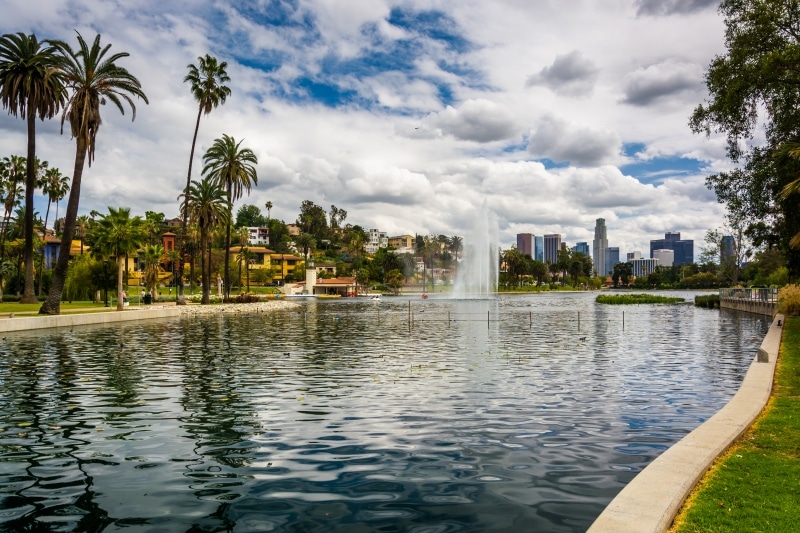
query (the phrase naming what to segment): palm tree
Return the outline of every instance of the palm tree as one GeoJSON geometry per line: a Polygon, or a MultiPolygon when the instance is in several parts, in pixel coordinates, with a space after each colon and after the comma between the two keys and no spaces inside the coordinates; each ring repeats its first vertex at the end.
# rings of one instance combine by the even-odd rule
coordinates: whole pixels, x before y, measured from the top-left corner
{"type": "MultiPolygon", "coordinates": [[[[159,279],[159,274],[162,272],[161,261],[167,258],[165,248],[160,244],[148,244],[143,251],[143,258],[145,263],[144,278],[145,285],[149,288],[154,298],[157,293],[157,287],[159,279]]],[[[146,235],[148,233],[146,220],[144,224],[146,235]]]]}
{"type": "Polygon", "coordinates": [[[126,255],[137,251],[147,238],[147,233],[141,216],[130,217],[130,208],[116,208],[108,207],[109,213],[101,216],[92,227],[92,254],[101,259],[114,258],[118,264],[117,287],[117,310],[121,312],[124,308],[124,303],[121,297],[123,290],[123,281],[126,255]]]}
{"type": "Polygon", "coordinates": [[[459,253],[463,248],[463,241],[462,237],[458,236],[452,236],[450,239],[450,249],[453,254],[454,258],[454,276],[458,275],[457,274],[459,253]]]}
{"type": "MultiPolygon", "coordinates": [[[[56,203],[56,207],[59,201],[65,196],[69,189],[69,177],[63,176],[58,168],[48,168],[45,172],[43,182],[41,188],[48,200],[44,224],[45,230],[49,219],[49,211],[52,203],[56,203]]],[[[56,220],[58,215],[56,210],[56,220]]]]}
{"type": "Polygon", "coordinates": [[[81,256],[84,252],[84,241],[86,238],[87,230],[92,220],[88,215],[82,215],[77,217],[75,227],[75,236],[80,239],[80,246],[81,256]]]}
{"type": "MultiPolygon", "coordinates": [[[[185,199],[183,205],[189,206],[192,168],[194,154],[201,116],[204,114],[208,115],[213,109],[223,104],[232,91],[225,84],[231,80],[226,72],[227,62],[218,62],[215,57],[206,54],[205,57],[198,57],[198,66],[190,63],[187,67],[189,71],[183,81],[191,83],[191,91],[199,106],[190,154],[186,185],[183,195],[185,199]]],[[[184,210],[183,215],[181,239],[185,239],[189,217],[189,213],[184,210]]],[[[181,282],[179,290],[179,300],[184,299],[183,284],[181,282]]],[[[184,261],[181,261],[179,265],[181,280],[183,276],[184,261]]],[[[183,243],[179,243],[179,248],[183,250],[183,243]]]]}
{"type": "Polygon", "coordinates": [[[121,52],[107,56],[111,44],[101,47],[99,33],[90,47],[78,33],[79,50],[75,52],[65,41],[51,41],[61,55],[58,66],[65,86],[72,90],[62,116],[62,129],[65,120],[69,120],[72,136],[76,141],[76,156],[71,186],[57,262],[55,267],[52,285],[47,298],[39,310],[39,314],[59,314],[61,297],[67,274],[71,241],[74,233],[80,198],[80,190],[84,164],[87,159],[90,167],[95,154],[96,138],[101,122],[100,105],[110,100],[124,115],[123,99],[131,107],[133,121],[137,111],[131,95],[149,103],[137,78],[115,62],[130,54],[121,52]]]}
{"type": "Polygon", "coordinates": [[[25,241],[24,257],[25,267],[25,284],[24,293],[20,303],[37,303],[34,291],[33,246],[33,230],[34,194],[36,187],[36,167],[35,125],[37,117],[43,120],[55,116],[65,101],[65,91],[61,79],[61,73],[54,67],[59,60],[54,45],[44,42],[40,43],[34,34],[28,35],[20,32],[15,34],[6,34],[0,37],[0,93],[3,105],[13,116],[22,116],[27,122],[27,159],[25,197],[26,214],[24,235],[25,241]]]}
{"type": "MultiPolygon", "coordinates": [[[[65,196],[69,188],[69,182],[68,177],[61,175],[60,170],[56,168],[47,168],[46,162],[40,168],[42,176],[38,181],[38,185],[42,190],[48,200],[45,219],[43,225],[42,238],[46,242],[47,232],[47,223],[49,219],[49,212],[51,204],[58,201],[65,196]]],[[[42,257],[41,267],[39,273],[38,296],[42,296],[43,290],[44,258],[44,253],[42,257]]]]}
{"type": "MultiPolygon", "coordinates": [[[[241,197],[245,190],[249,195],[252,186],[257,185],[257,177],[256,170],[257,158],[250,148],[240,148],[242,141],[237,144],[233,137],[223,134],[222,138],[217,138],[203,157],[204,165],[202,174],[212,180],[217,186],[226,190],[230,204],[229,207],[232,211],[232,204],[241,197]]],[[[231,239],[230,233],[232,217],[232,213],[229,213],[226,230],[225,246],[224,281],[226,298],[230,295],[229,262],[231,239]]]]}
{"type": "Polygon", "coordinates": [[[210,303],[210,281],[211,277],[209,239],[210,233],[219,225],[229,223],[231,211],[228,193],[214,183],[207,177],[200,182],[192,181],[188,195],[182,195],[182,208],[189,214],[192,221],[197,224],[200,234],[200,246],[202,270],[202,298],[201,303],[206,304],[210,303]]]}
{"type": "Polygon", "coordinates": [[[268,212],[267,220],[269,221],[271,218],[271,210],[273,206],[272,202],[271,201],[267,201],[265,204],[265,206],[268,212]]]}

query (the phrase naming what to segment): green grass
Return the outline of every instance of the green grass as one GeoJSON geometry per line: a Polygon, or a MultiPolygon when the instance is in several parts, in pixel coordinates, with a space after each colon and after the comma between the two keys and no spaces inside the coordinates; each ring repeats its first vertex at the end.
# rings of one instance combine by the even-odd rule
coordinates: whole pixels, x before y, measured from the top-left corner
{"type": "Polygon", "coordinates": [[[772,398],[765,411],[753,426],[718,462],[699,485],[676,520],[676,524],[670,531],[674,533],[755,532],[787,532],[800,530],[800,453],[800,318],[789,318],[786,322],[776,374],[776,383],[772,398]]]}
{"type": "MultiPolygon", "coordinates": [[[[32,304],[21,304],[17,302],[0,303],[0,318],[5,317],[11,313],[28,316],[33,315],[37,315],[42,303],[32,304]]],[[[86,301],[80,302],[62,302],[60,307],[62,314],[67,314],[71,312],[101,311],[110,309],[104,307],[104,303],[97,303],[86,301]]],[[[109,301],[112,310],[117,303],[109,301]]]]}
{"type": "Polygon", "coordinates": [[[619,295],[598,295],[596,299],[597,303],[617,305],[644,304],[662,304],[681,303],[685,302],[685,298],[673,297],[667,297],[658,295],[646,294],[623,294],[619,295]]]}

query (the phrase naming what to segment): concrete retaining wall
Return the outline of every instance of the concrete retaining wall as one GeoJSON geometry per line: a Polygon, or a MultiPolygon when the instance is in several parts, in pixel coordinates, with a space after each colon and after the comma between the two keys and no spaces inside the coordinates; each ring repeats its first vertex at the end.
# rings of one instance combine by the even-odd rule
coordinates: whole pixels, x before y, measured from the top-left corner
{"type": "Polygon", "coordinates": [[[160,308],[142,309],[109,312],[99,312],[49,316],[38,315],[31,317],[20,317],[0,319],[0,332],[15,332],[27,330],[78,326],[94,324],[108,324],[135,320],[163,318],[180,316],[182,309],[175,307],[164,307],[160,308]]]}
{"type": "Polygon", "coordinates": [[[777,303],[727,298],[720,299],[720,308],[726,309],[730,309],[757,314],[769,316],[773,316],[776,311],[777,303]]]}
{"type": "Polygon", "coordinates": [[[723,453],[752,423],[762,411],[771,394],[774,372],[781,341],[783,316],[777,314],[758,352],[766,362],[760,362],[758,357],[754,359],[736,395],[716,414],[658,457],[632,480],[605,509],[589,529],[587,533],[661,533],[669,528],[690,492],[719,455],[723,453]]]}

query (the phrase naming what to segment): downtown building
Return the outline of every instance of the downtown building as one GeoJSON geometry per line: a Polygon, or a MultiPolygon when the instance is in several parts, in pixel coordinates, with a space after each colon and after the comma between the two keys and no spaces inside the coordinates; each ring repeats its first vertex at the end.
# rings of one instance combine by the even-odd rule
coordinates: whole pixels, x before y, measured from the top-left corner
{"type": "Polygon", "coordinates": [[[533,259],[535,259],[535,235],[528,233],[520,233],[516,235],[517,243],[517,249],[521,254],[530,256],[533,259]]]}
{"type": "Polygon", "coordinates": [[[594,267],[598,276],[605,277],[608,273],[606,256],[608,247],[607,230],[604,218],[597,218],[595,227],[593,243],[592,256],[594,267]]]}
{"type": "Polygon", "coordinates": [[[656,239],[650,241],[650,257],[655,258],[654,252],[657,250],[672,250],[674,253],[674,258],[673,265],[680,266],[694,263],[694,244],[693,240],[682,240],[680,237],[680,232],[666,232],[664,239],[656,239]]]}
{"type": "Polygon", "coordinates": [[[543,262],[553,264],[558,263],[558,253],[561,248],[561,234],[549,234],[543,236],[543,262]]]}

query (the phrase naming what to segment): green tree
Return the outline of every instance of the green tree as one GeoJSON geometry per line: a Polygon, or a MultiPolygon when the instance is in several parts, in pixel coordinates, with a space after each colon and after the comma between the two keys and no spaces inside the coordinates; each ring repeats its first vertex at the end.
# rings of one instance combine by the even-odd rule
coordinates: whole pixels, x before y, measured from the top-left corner
{"type": "Polygon", "coordinates": [[[148,244],[142,251],[141,257],[144,261],[145,267],[143,272],[145,285],[149,288],[154,299],[157,297],[158,289],[159,276],[163,270],[161,263],[168,258],[164,247],[160,244],[148,244]]]}
{"type": "Polygon", "coordinates": [[[121,208],[115,209],[109,206],[107,214],[101,216],[92,227],[92,254],[99,259],[114,258],[117,263],[117,310],[122,312],[124,302],[120,296],[123,291],[123,282],[126,256],[136,252],[147,239],[147,233],[143,219],[139,216],[131,217],[129,208],[121,208]]]}
{"type": "Polygon", "coordinates": [[[789,249],[788,242],[800,230],[800,212],[795,201],[780,196],[780,192],[800,174],[800,162],[790,156],[786,146],[799,140],[797,125],[800,121],[800,70],[796,66],[800,57],[800,3],[786,0],[723,0],[718,9],[725,18],[725,53],[713,58],[705,77],[710,99],[695,109],[690,120],[691,129],[697,133],[719,132],[726,136],[728,157],[738,165],[734,170],[711,175],[705,181],[733,216],[756,241],[766,238],[779,242],[787,257],[790,272],[795,276],[800,272],[800,250],[789,249]],[[764,143],[752,142],[763,133],[764,143]]]}
{"type": "MultiPolygon", "coordinates": [[[[238,144],[233,137],[223,134],[222,138],[217,138],[203,157],[204,165],[202,174],[210,179],[218,186],[226,190],[229,202],[229,209],[232,209],[232,204],[241,197],[245,191],[249,194],[252,187],[257,185],[257,175],[255,165],[257,165],[257,158],[251,149],[240,147],[242,140],[238,144]]],[[[230,278],[229,271],[231,236],[231,227],[232,213],[229,213],[226,223],[224,274],[225,296],[230,297],[230,278]]]]}
{"type": "Polygon", "coordinates": [[[58,57],[54,45],[39,42],[34,34],[28,35],[21,33],[7,34],[0,37],[0,93],[3,105],[13,116],[22,116],[27,122],[27,145],[25,203],[26,208],[25,233],[25,290],[20,303],[36,303],[37,299],[34,292],[33,231],[34,194],[36,189],[36,160],[35,126],[37,117],[42,120],[52,118],[65,102],[65,92],[60,73],[55,67],[58,57]]]}
{"type": "Polygon", "coordinates": [[[99,33],[90,47],[78,33],[79,50],[75,51],[64,41],[51,41],[61,56],[57,65],[64,84],[72,93],[68,98],[62,117],[62,127],[65,120],[69,120],[72,136],[76,142],[76,152],[74,169],[57,262],[54,271],[52,286],[45,301],[39,310],[39,314],[59,314],[61,297],[68,270],[70,247],[75,228],[80,198],[80,193],[84,164],[88,158],[89,167],[94,159],[97,133],[101,124],[100,105],[110,101],[124,114],[123,101],[127,102],[132,112],[132,120],[135,119],[136,109],[131,95],[149,103],[139,81],[130,73],[115,62],[130,55],[124,52],[107,55],[111,45],[101,47],[99,33]]]}
{"type": "Polygon", "coordinates": [[[300,213],[296,222],[303,232],[311,234],[318,243],[328,238],[328,231],[327,216],[325,210],[321,207],[308,200],[306,200],[301,203],[300,213]]]}
{"type": "Polygon", "coordinates": [[[267,220],[261,213],[260,209],[254,205],[249,205],[245,204],[237,210],[235,227],[267,227],[267,220]]]}
{"type": "Polygon", "coordinates": [[[271,201],[267,201],[265,204],[265,208],[268,210],[267,218],[268,223],[271,218],[271,209],[273,208],[273,204],[271,201]]]}
{"type": "Polygon", "coordinates": [[[401,270],[397,269],[393,269],[386,273],[385,280],[386,285],[392,288],[395,294],[398,294],[400,289],[404,285],[405,278],[401,270]]]}
{"type": "Polygon", "coordinates": [[[294,237],[294,241],[297,246],[301,249],[305,260],[308,260],[309,251],[314,249],[316,246],[316,242],[314,238],[311,234],[305,233],[301,233],[294,237]]]}
{"type": "MultiPolygon", "coordinates": [[[[200,241],[202,297],[201,303],[206,304],[210,303],[211,263],[211,252],[209,244],[210,233],[219,226],[229,224],[231,210],[227,191],[219,187],[208,178],[204,178],[201,182],[192,181],[188,196],[188,205],[183,207],[190,216],[190,220],[197,225],[200,235],[200,241]]],[[[187,197],[182,195],[185,203],[187,197]]]]}
{"type": "MultiPolygon", "coordinates": [[[[190,83],[191,91],[194,98],[198,103],[198,113],[191,148],[187,175],[186,186],[183,193],[184,200],[183,205],[188,207],[190,198],[192,166],[201,116],[204,114],[208,115],[214,108],[224,104],[231,91],[225,84],[230,81],[227,71],[227,62],[220,62],[214,57],[207,54],[203,57],[198,57],[198,65],[191,64],[187,65],[188,72],[183,81],[190,83]]],[[[181,232],[181,240],[186,239],[189,214],[184,209],[181,232]]],[[[180,283],[178,300],[183,300],[184,295],[183,288],[183,283],[180,283]]],[[[183,278],[183,267],[185,260],[180,260],[180,277],[183,278]]],[[[178,247],[185,253],[182,241],[178,247]]]]}

